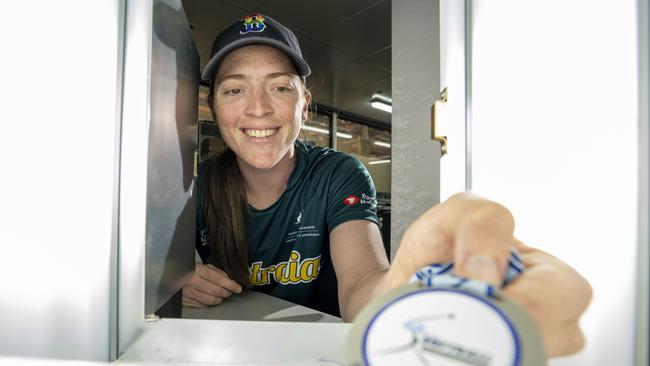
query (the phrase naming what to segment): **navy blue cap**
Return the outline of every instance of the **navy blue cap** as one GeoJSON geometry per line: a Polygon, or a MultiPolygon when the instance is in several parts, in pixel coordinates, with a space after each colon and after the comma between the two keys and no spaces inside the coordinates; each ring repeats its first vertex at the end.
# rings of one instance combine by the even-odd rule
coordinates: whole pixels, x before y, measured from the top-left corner
{"type": "Polygon", "coordinates": [[[299,76],[303,78],[309,75],[311,72],[309,65],[303,59],[299,44],[297,39],[292,31],[270,17],[260,14],[251,14],[232,24],[219,33],[215,39],[212,46],[210,59],[204,69],[201,76],[203,80],[208,82],[212,80],[217,69],[224,57],[230,52],[242,46],[253,44],[262,44],[274,47],[282,51],[293,61],[299,76]]]}

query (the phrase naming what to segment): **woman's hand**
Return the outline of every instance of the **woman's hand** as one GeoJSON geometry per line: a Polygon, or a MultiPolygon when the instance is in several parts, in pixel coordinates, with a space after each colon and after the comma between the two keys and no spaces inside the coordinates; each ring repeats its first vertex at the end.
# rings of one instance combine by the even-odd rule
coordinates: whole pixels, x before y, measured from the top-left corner
{"type": "Polygon", "coordinates": [[[389,271],[387,283],[388,289],[407,283],[410,277],[423,266],[434,263],[455,262],[454,270],[457,275],[487,282],[499,286],[504,276],[510,252],[515,248],[519,251],[526,269],[519,277],[503,290],[504,294],[524,308],[530,314],[542,335],[548,357],[564,355],[579,351],[585,345],[578,321],[591,299],[592,291],[587,281],[570,267],[551,255],[528,247],[514,238],[514,220],[511,213],[503,206],[470,193],[460,193],[427,211],[408,228],[403,237],[394,261],[389,271]]]}
{"type": "Polygon", "coordinates": [[[234,293],[239,294],[242,290],[241,286],[237,283],[229,278],[225,272],[218,268],[210,264],[206,265],[200,264],[196,264],[195,271],[192,277],[182,290],[182,302],[183,306],[196,307],[206,307],[220,304],[234,293]]]}

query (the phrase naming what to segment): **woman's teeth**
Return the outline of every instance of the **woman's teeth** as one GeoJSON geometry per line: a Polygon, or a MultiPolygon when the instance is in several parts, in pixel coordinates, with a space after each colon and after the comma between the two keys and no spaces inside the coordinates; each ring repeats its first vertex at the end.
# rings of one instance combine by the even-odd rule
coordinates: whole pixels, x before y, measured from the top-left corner
{"type": "Polygon", "coordinates": [[[251,137],[262,138],[271,136],[277,132],[278,128],[274,128],[276,129],[244,129],[244,133],[251,137]]]}

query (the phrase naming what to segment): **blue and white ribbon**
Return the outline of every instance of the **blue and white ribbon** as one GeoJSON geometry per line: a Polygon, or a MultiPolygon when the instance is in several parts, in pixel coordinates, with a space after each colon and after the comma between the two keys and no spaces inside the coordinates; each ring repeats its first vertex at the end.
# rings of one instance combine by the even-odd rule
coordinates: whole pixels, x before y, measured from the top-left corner
{"type": "MultiPolygon", "coordinates": [[[[495,286],[482,281],[473,280],[458,276],[453,273],[454,262],[445,264],[434,264],[423,267],[412,276],[409,283],[420,283],[425,286],[434,287],[454,288],[463,290],[467,290],[476,293],[483,294],[490,297],[494,297],[495,291],[495,286]]],[[[523,272],[525,268],[518,253],[512,251],[509,259],[504,279],[500,287],[504,287],[507,285],[523,272]]]]}

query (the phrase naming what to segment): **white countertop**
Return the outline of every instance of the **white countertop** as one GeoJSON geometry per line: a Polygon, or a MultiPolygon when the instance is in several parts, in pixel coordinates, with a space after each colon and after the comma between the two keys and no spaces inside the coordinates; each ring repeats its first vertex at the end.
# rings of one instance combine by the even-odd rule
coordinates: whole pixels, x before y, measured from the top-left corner
{"type": "Polygon", "coordinates": [[[234,295],[227,299],[220,305],[207,308],[192,308],[184,307],[182,313],[182,318],[187,319],[251,320],[260,321],[310,322],[343,323],[340,318],[305,307],[259,292],[251,291],[246,296],[234,295]]]}
{"type": "Polygon", "coordinates": [[[222,365],[236,364],[265,365],[343,365],[345,340],[350,327],[339,318],[265,294],[253,291],[244,296],[235,295],[225,300],[223,304],[207,308],[183,308],[182,319],[162,319],[156,322],[147,323],[145,332],[138,339],[115,363],[124,364],[159,364],[192,365],[217,364],[222,365]]]}
{"type": "Polygon", "coordinates": [[[139,338],[115,363],[126,364],[203,365],[207,364],[228,365],[344,365],[345,340],[351,324],[250,321],[237,321],[182,319],[163,319],[154,323],[148,323],[145,331],[139,338]]]}
{"type": "Polygon", "coordinates": [[[113,362],[98,362],[9,357],[0,356],[0,365],[24,366],[39,365],[53,366],[64,365],[107,365],[111,364],[130,365],[315,365],[344,365],[345,343],[351,324],[343,323],[341,319],[258,292],[252,292],[245,296],[233,296],[220,305],[203,309],[183,308],[183,319],[164,318],[153,322],[145,323],[144,331],[119,359],[113,362]]]}

